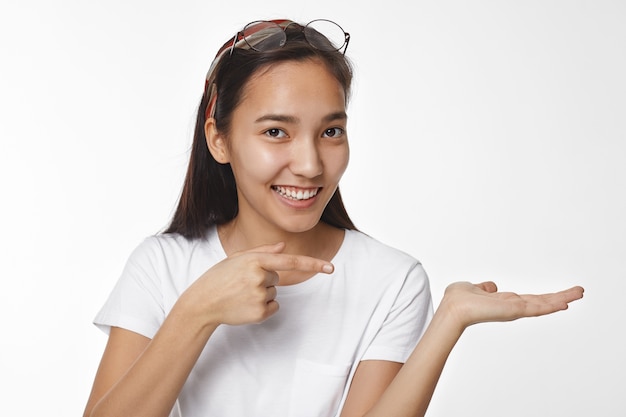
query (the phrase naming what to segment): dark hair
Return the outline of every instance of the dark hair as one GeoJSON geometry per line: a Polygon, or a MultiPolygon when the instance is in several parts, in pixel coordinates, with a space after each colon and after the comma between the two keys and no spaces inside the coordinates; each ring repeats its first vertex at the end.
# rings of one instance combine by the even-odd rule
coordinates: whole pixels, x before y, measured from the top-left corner
{"type": "MultiPolygon", "coordinates": [[[[163,233],[177,233],[191,239],[204,236],[209,227],[226,223],[235,218],[238,212],[238,203],[235,179],[230,164],[221,164],[216,161],[208,150],[204,128],[206,118],[205,113],[209,104],[212,85],[207,85],[199,106],[189,164],[178,206],[168,227],[163,233]]],[[[339,51],[321,51],[310,45],[304,37],[301,26],[292,24],[286,29],[287,41],[283,47],[267,52],[260,52],[235,47],[231,56],[225,55],[214,67],[214,83],[217,89],[217,100],[215,104],[214,116],[218,131],[228,135],[234,111],[240,102],[243,91],[250,77],[258,71],[280,62],[291,61],[317,60],[323,63],[343,87],[348,101],[352,77],[352,68],[346,57],[339,51]]],[[[356,230],[343,204],[338,187],[322,213],[321,221],[339,228],[356,230]]]]}

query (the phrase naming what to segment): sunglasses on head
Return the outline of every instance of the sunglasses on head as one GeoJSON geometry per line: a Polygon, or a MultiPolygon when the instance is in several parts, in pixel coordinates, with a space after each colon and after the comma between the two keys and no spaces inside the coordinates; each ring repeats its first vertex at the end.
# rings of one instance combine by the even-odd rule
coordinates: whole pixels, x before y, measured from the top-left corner
{"type": "Polygon", "coordinates": [[[235,48],[238,48],[260,52],[266,52],[281,48],[287,43],[287,35],[286,30],[291,27],[300,28],[307,42],[316,49],[329,52],[343,50],[344,56],[351,36],[346,32],[335,22],[325,19],[315,19],[303,26],[290,20],[280,19],[265,21],[254,21],[249,23],[219,50],[207,73],[205,89],[209,96],[209,103],[205,112],[205,118],[212,117],[215,109],[216,93],[216,87],[212,79],[215,67],[227,50],[231,57],[235,48]]]}
{"type": "Polygon", "coordinates": [[[248,49],[260,52],[266,52],[283,47],[287,41],[286,30],[291,27],[300,27],[306,40],[311,46],[323,51],[338,51],[342,49],[345,54],[350,38],[350,34],[346,32],[335,22],[325,19],[316,19],[302,26],[292,21],[281,19],[283,20],[257,21],[249,23],[233,37],[231,41],[222,47],[217,55],[221,54],[226,50],[230,50],[229,54],[232,55],[234,48],[248,49]]]}

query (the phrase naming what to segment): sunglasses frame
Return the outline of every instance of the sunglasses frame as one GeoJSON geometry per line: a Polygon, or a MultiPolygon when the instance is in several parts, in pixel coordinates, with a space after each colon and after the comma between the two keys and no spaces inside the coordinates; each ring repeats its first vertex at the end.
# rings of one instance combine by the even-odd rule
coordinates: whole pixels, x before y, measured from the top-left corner
{"type": "MultiPolygon", "coordinates": [[[[274,24],[284,32],[292,25],[300,25],[293,21],[280,19],[281,20],[264,20],[254,21],[249,23],[233,37],[232,45],[226,45],[218,54],[218,55],[226,49],[230,48],[229,56],[231,56],[235,48],[242,39],[248,47],[253,50],[259,52],[263,51],[256,48],[248,42],[247,38],[257,32],[264,29],[261,24],[264,23],[270,23],[274,24]],[[250,32],[257,24],[259,28],[250,32]]],[[[318,22],[327,22],[333,24],[343,32],[344,36],[344,41],[342,45],[337,48],[331,49],[327,51],[340,51],[343,47],[343,54],[345,55],[350,39],[350,34],[335,22],[327,19],[315,19],[303,26],[301,26],[301,29],[307,42],[316,49],[325,50],[320,48],[308,39],[306,29],[312,24],[318,22]]],[[[285,46],[283,42],[279,47],[285,46]]],[[[326,37],[324,34],[318,31],[322,35],[326,37]]]]}

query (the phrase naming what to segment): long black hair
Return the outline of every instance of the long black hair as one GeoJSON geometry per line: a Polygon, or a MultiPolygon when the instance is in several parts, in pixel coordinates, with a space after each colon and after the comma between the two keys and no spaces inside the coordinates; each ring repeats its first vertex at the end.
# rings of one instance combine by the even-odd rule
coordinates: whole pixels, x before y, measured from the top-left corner
{"type": "MultiPolygon", "coordinates": [[[[238,212],[238,200],[235,180],[230,164],[221,164],[216,161],[208,150],[204,128],[208,106],[214,105],[214,116],[217,130],[228,135],[233,113],[241,99],[243,91],[250,77],[259,70],[280,62],[314,60],[322,61],[344,89],[347,103],[352,80],[352,67],[346,57],[339,51],[322,51],[310,45],[304,36],[300,25],[290,25],[285,31],[287,35],[287,41],[283,47],[268,52],[264,52],[235,48],[230,55],[222,57],[215,67],[202,97],[198,110],[190,159],[179,203],[171,221],[164,233],[178,233],[190,239],[205,236],[209,227],[226,223],[235,218],[238,212]],[[214,85],[217,90],[217,101],[213,105],[211,92],[214,85]]],[[[345,209],[338,187],[322,213],[321,221],[339,228],[357,230],[345,209]]]]}

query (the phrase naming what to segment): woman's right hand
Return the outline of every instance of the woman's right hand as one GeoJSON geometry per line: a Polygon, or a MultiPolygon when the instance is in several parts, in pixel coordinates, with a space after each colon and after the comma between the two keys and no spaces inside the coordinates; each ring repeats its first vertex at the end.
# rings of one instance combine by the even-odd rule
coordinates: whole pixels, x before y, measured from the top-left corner
{"type": "Polygon", "coordinates": [[[301,255],[283,254],[285,243],[278,243],[273,245],[266,245],[233,254],[208,270],[195,281],[181,296],[177,303],[190,311],[195,319],[201,319],[204,325],[215,326],[222,324],[237,325],[263,322],[276,312],[279,306],[275,299],[276,295],[276,286],[279,281],[279,271],[296,271],[316,273],[331,273],[334,265],[323,260],[301,255]]]}
{"type": "Polygon", "coordinates": [[[214,330],[221,324],[235,325],[262,322],[278,310],[278,304],[275,300],[280,271],[301,271],[313,273],[331,273],[334,267],[329,262],[306,256],[284,254],[285,243],[279,243],[274,245],[267,245],[231,255],[205,272],[181,295],[152,340],[131,331],[119,328],[112,328],[85,412],[85,416],[130,415],[168,415],[192,369],[214,330]]]}

